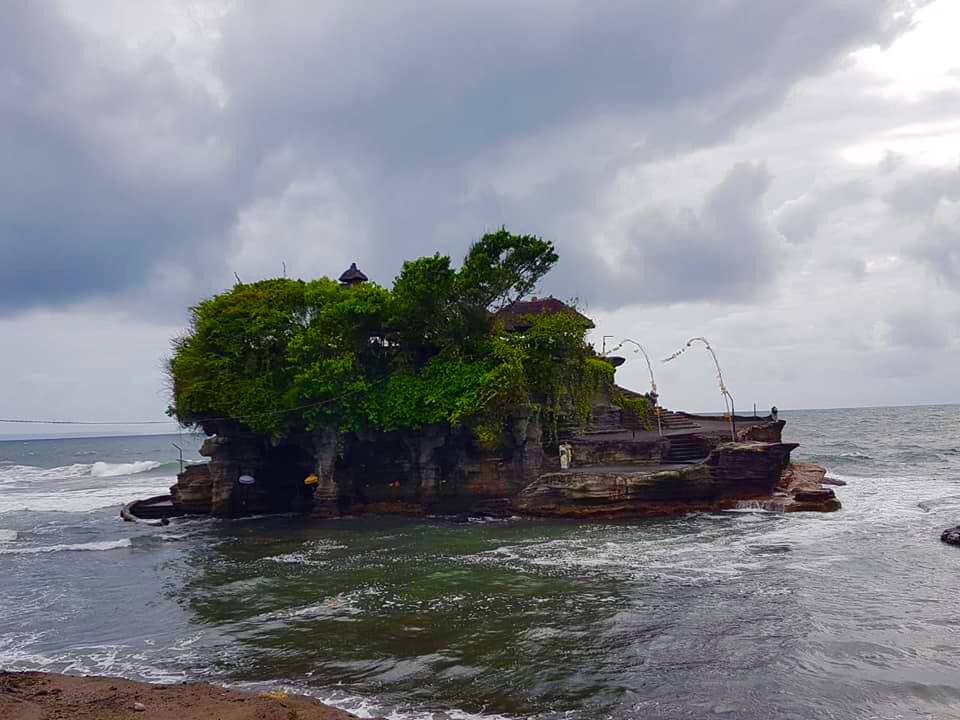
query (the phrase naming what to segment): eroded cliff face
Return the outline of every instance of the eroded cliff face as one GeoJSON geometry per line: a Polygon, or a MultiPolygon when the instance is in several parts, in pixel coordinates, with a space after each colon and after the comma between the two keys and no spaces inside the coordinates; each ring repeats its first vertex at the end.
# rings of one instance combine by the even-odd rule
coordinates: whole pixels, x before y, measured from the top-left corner
{"type": "Polygon", "coordinates": [[[212,507],[212,485],[209,464],[188,465],[178,476],[177,483],[171,487],[171,493],[173,504],[186,514],[210,514],[212,507]]]}
{"type": "Polygon", "coordinates": [[[278,444],[261,435],[243,432],[234,427],[207,428],[221,433],[208,438],[199,452],[211,459],[207,465],[187,467],[172,490],[175,505],[185,512],[204,512],[224,516],[263,512],[310,511],[323,516],[351,512],[510,512],[509,500],[540,475],[544,462],[541,426],[535,419],[525,418],[510,425],[496,448],[482,448],[467,429],[436,426],[413,432],[371,433],[341,435],[327,431],[290,436],[278,444]],[[310,473],[319,477],[315,487],[303,484],[310,473]],[[242,474],[255,478],[253,484],[240,484],[242,474]]]}
{"type": "Polygon", "coordinates": [[[207,465],[187,467],[172,490],[176,507],[187,513],[207,512],[222,516],[267,512],[308,511],[320,516],[366,512],[411,514],[468,512],[566,517],[614,517],[725,509],[746,502],[777,510],[832,510],[840,506],[832,490],[822,485],[823,471],[815,466],[790,465],[790,454],[797,444],[780,442],[784,423],[758,419],[737,433],[738,442],[730,442],[730,428],[715,419],[705,419],[695,432],[635,433],[619,428],[607,416],[605,428],[571,438],[575,467],[561,471],[555,450],[545,452],[541,426],[534,417],[512,421],[495,448],[481,447],[468,429],[433,426],[414,432],[339,434],[328,431],[291,435],[279,443],[233,426],[206,428],[216,433],[205,442],[200,452],[211,459],[207,465]],[[318,479],[317,485],[304,485],[304,479],[313,473],[318,479]],[[239,483],[242,474],[254,477],[254,484],[239,483]]]}

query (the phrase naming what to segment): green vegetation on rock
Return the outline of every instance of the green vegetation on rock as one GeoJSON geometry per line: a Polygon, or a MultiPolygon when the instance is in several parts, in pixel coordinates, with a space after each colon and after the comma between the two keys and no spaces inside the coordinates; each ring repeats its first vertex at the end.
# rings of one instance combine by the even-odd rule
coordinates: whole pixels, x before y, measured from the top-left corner
{"type": "Polygon", "coordinates": [[[629,395],[618,389],[613,393],[612,403],[623,410],[623,421],[625,426],[635,429],[652,430],[655,417],[653,404],[647,395],[629,395]]]}
{"type": "Polygon", "coordinates": [[[253,430],[279,437],[292,432],[329,428],[339,431],[418,429],[437,424],[468,426],[482,444],[494,445],[511,420],[537,415],[554,438],[559,425],[588,422],[591,393],[612,382],[613,367],[597,358],[584,336],[590,325],[577,313],[553,313],[526,317],[524,332],[506,332],[494,312],[530,292],[558,259],[552,243],[531,235],[514,235],[503,229],[480,238],[470,249],[459,271],[452,268],[450,257],[438,255],[407,261],[390,290],[369,282],[347,287],[326,278],[310,281],[274,279],[236,286],[193,307],[190,332],[176,340],[168,368],[174,395],[169,413],[187,426],[214,419],[234,420],[253,430]]]}

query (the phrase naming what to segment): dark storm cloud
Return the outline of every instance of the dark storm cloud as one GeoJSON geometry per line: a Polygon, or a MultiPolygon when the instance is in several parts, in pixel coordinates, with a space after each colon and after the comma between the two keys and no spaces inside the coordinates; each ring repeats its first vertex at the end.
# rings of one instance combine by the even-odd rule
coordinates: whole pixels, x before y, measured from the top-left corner
{"type": "Polygon", "coordinates": [[[466,157],[505,140],[548,130],[572,121],[604,114],[642,112],[652,126],[637,128],[641,135],[652,131],[683,143],[676,131],[694,132],[693,143],[723,132],[782,95],[797,77],[820,68],[853,43],[877,39],[895,3],[872,0],[789,2],[785,0],[717,2],[694,0],[642,2],[604,1],[555,5],[527,2],[491,2],[468,7],[442,2],[392,3],[380,5],[374,13],[363,3],[319,12],[315,2],[291,0],[274,4],[243,4],[227,19],[219,68],[231,93],[231,103],[258,144],[302,138],[327,146],[369,149],[396,169],[466,157]]]}
{"type": "MultiPolygon", "coordinates": [[[[371,14],[361,6],[317,15],[314,3],[288,2],[269,6],[243,5],[227,20],[218,68],[230,91],[231,110],[249,146],[265,153],[293,142],[304,168],[321,165],[343,176],[362,168],[349,192],[379,251],[363,261],[378,278],[391,277],[403,258],[442,250],[459,258],[470,239],[503,223],[518,231],[541,233],[557,242],[562,258],[546,289],[608,305],[629,299],[650,302],[734,295],[743,300],[774,277],[777,263],[754,225],[721,227],[727,219],[739,224],[748,213],[722,216],[716,198],[709,200],[703,217],[671,219],[651,209],[638,215],[620,276],[611,279],[592,237],[597,208],[620,167],[719,141],[761,112],[775,106],[798,78],[816,71],[852,46],[886,37],[892,2],[602,2],[544,6],[536,3],[490,3],[467,10],[446,3],[390,4],[371,14]],[[500,175],[494,159],[481,176],[468,165],[501,149],[547,133],[561,133],[613,118],[631,129],[627,143],[585,136],[596,153],[588,162],[541,178],[522,193],[495,190],[500,175]],[[686,267],[700,256],[717,266],[714,274],[686,267]],[[652,280],[640,293],[631,285],[630,276],[652,280]],[[673,282],[682,277],[695,277],[698,282],[673,282]]],[[[560,145],[558,154],[577,151],[560,145]]]]}
{"type": "Polygon", "coordinates": [[[118,58],[53,14],[54,4],[17,2],[6,5],[0,31],[0,231],[0,313],[40,304],[55,304],[118,291],[142,283],[155,263],[179,256],[230,221],[239,192],[229,181],[223,154],[217,149],[213,103],[183,85],[168,64],[155,59],[135,67],[123,67],[118,58]]]}
{"type": "Polygon", "coordinates": [[[648,2],[488,3],[465,6],[443,2],[318,4],[314,2],[236,3],[226,18],[214,67],[228,98],[224,106],[184,80],[161,58],[130,60],[61,20],[50,3],[10,3],[0,30],[0,150],[0,312],[125,291],[144,282],[157,263],[190,262],[194,256],[216,257],[244,207],[320,170],[337,179],[353,214],[365,223],[376,251],[370,261],[381,278],[397,271],[401,258],[441,250],[459,256],[476,235],[503,222],[550,236],[580,268],[565,271],[600,304],[631,299],[653,302],[733,295],[744,299],[776,271],[775,254],[755,212],[768,180],[764,171],[748,165],[733,171],[699,209],[679,218],[641,209],[634,222],[620,275],[604,283],[603,262],[588,242],[588,216],[619,165],[717,142],[779,101],[798,78],[820,70],[851,48],[890,37],[894,0],[735,1],[653,0],[648,2]],[[537,187],[511,197],[495,190],[496,166],[485,177],[471,174],[466,165],[528,140],[609,119],[634,129],[627,145],[599,141],[595,166],[548,178],[537,187]],[[638,275],[648,282],[639,296],[627,279],[638,275]],[[687,267],[692,257],[703,258],[703,266],[687,267]],[[697,282],[674,282],[686,273],[697,282]]]}

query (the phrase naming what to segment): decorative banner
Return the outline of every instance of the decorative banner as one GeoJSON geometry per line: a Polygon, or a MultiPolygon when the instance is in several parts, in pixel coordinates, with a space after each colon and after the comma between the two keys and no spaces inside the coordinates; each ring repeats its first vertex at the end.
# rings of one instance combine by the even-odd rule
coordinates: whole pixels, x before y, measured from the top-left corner
{"type": "Polygon", "coordinates": [[[664,363],[672,361],[681,355],[695,343],[701,343],[711,355],[717,372],[717,377],[720,391],[726,407],[725,419],[732,419],[732,397],[726,387],[723,378],[719,363],[716,355],[708,340],[704,337],[694,337],[687,341],[687,343],[670,356],[663,360],[664,363]]]}

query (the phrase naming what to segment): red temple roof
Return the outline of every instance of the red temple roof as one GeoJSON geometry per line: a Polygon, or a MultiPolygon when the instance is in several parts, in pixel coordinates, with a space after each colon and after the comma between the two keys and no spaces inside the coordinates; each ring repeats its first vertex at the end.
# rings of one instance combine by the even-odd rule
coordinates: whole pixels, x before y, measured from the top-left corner
{"type": "Polygon", "coordinates": [[[569,314],[583,321],[584,325],[589,328],[595,328],[593,321],[580,313],[576,309],[553,297],[517,301],[499,310],[494,317],[501,322],[507,331],[523,331],[529,327],[529,323],[524,321],[524,317],[561,313],[569,314]]]}

